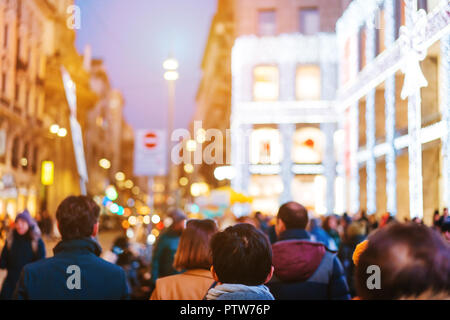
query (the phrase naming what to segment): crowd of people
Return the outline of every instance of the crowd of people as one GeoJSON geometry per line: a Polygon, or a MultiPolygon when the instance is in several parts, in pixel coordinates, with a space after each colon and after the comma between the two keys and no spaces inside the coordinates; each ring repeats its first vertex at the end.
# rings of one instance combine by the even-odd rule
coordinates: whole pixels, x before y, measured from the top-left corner
{"type": "MultiPolygon", "coordinates": [[[[169,212],[173,222],[159,237],[154,247],[150,269],[150,289],[143,298],[154,300],[295,300],[404,299],[450,299],[450,239],[448,210],[434,215],[432,228],[419,221],[397,221],[388,213],[378,220],[362,211],[353,217],[332,215],[315,219],[300,203],[290,202],[280,207],[276,216],[270,220],[259,212],[250,217],[241,217],[232,225],[222,229],[217,221],[209,219],[188,219],[182,210],[176,209],[169,212]],[[367,284],[373,279],[376,268],[381,270],[373,286],[367,284]]],[[[8,234],[0,259],[0,267],[7,270],[7,276],[1,288],[0,299],[129,299],[134,297],[131,292],[134,285],[126,261],[130,261],[126,243],[120,239],[115,244],[123,253],[116,263],[110,263],[100,257],[102,249],[96,239],[99,228],[100,208],[91,198],[83,196],[70,196],[61,203],[56,212],[57,226],[62,239],[53,250],[54,255],[48,258],[38,225],[26,210],[16,216],[13,230],[8,234]]]]}

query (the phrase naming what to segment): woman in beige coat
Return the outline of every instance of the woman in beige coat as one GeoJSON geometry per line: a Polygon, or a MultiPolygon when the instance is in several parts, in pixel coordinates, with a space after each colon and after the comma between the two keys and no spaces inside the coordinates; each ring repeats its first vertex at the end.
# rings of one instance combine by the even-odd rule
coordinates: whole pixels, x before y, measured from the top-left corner
{"type": "Polygon", "coordinates": [[[214,220],[190,220],[186,222],[186,227],[181,236],[178,248],[174,258],[174,268],[178,270],[187,270],[183,273],[157,279],[155,288],[151,296],[150,300],[202,300],[214,281],[211,274],[210,269],[212,261],[209,244],[211,238],[217,231],[217,226],[214,220]]]}

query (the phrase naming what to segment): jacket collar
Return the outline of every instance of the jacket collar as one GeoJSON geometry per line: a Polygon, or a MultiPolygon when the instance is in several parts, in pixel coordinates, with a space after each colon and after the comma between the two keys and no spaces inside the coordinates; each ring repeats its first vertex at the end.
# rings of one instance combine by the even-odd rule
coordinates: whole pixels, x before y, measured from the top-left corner
{"type": "Polygon", "coordinates": [[[188,270],[183,274],[188,275],[202,277],[213,279],[210,270],[202,269],[190,269],[192,270],[188,270]]]}
{"type": "Polygon", "coordinates": [[[278,241],[291,240],[309,240],[311,239],[310,235],[306,230],[302,229],[288,229],[281,233],[278,239],[278,241]]]}
{"type": "Polygon", "coordinates": [[[87,238],[75,239],[71,240],[61,241],[57,244],[53,250],[55,255],[59,253],[65,252],[82,251],[87,251],[93,253],[98,256],[100,256],[102,249],[100,245],[98,244],[97,240],[91,237],[85,237],[87,238]]]}

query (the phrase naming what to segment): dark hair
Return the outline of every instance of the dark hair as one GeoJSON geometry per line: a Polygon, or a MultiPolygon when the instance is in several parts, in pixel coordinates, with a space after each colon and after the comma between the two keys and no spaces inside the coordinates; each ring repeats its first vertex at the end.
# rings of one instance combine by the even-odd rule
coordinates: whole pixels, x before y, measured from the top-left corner
{"type": "Polygon", "coordinates": [[[367,249],[361,254],[355,273],[355,281],[357,293],[362,299],[397,299],[402,297],[417,296],[426,291],[442,292],[450,290],[450,248],[437,232],[426,226],[413,223],[400,224],[394,223],[376,231],[369,238],[367,249]],[[381,289],[370,290],[367,286],[367,279],[373,274],[367,273],[368,267],[373,265],[379,266],[381,273],[381,289]]]}
{"type": "Polygon", "coordinates": [[[67,240],[78,239],[92,236],[94,226],[98,221],[100,209],[98,205],[90,198],[85,196],[70,196],[61,202],[57,209],[56,216],[60,232],[63,240],[67,240]]]}
{"type": "Polygon", "coordinates": [[[249,224],[237,224],[237,225],[229,227],[222,232],[215,234],[211,241],[211,247],[214,270],[220,282],[225,283],[242,284],[250,286],[260,285],[264,283],[271,271],[272,265],[272,251],[270,243],[266,235],[249,224]]]}
{"type": "Polygon", "coordinates": [[[305,229],[308,224],[308,215],[307,211],[304,206],[298,203],[294,202],[289,202],[282,205],[279,210],[277,215],[277,219],[281,219],[287,229],[305,229]]]}
{"type": "Polygon", "coordinates": [[[203,269],[209,269],[212,264],[212,258],[209,243],[211,238],[217,231],[217,226],[215,222],[209,218],[205,220],[188,220],[186,223],[186,227],[182,233],[176,253],[174,257],[174,268],[178,270],[203,269]]]}

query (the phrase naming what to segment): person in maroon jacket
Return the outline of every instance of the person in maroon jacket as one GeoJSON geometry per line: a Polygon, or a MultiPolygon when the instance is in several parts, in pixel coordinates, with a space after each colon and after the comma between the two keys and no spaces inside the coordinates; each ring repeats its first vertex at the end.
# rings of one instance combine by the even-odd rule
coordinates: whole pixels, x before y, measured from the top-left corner
{"type": "Polygon", "coordinates": [[[272,245],[273,256],[274,276],[267,285],[272,293],[276,300],[330,300],[334,299],[347,300],[351,298],[344,270],[335,253],[330,251],[321,243],[312,241],[311,235],[305,230],[308,223],[308,214],[306,209],[301,205],[295,202],[289,202],[280,207],[277,217],[276,230],[278,241],[272,245]]]}

